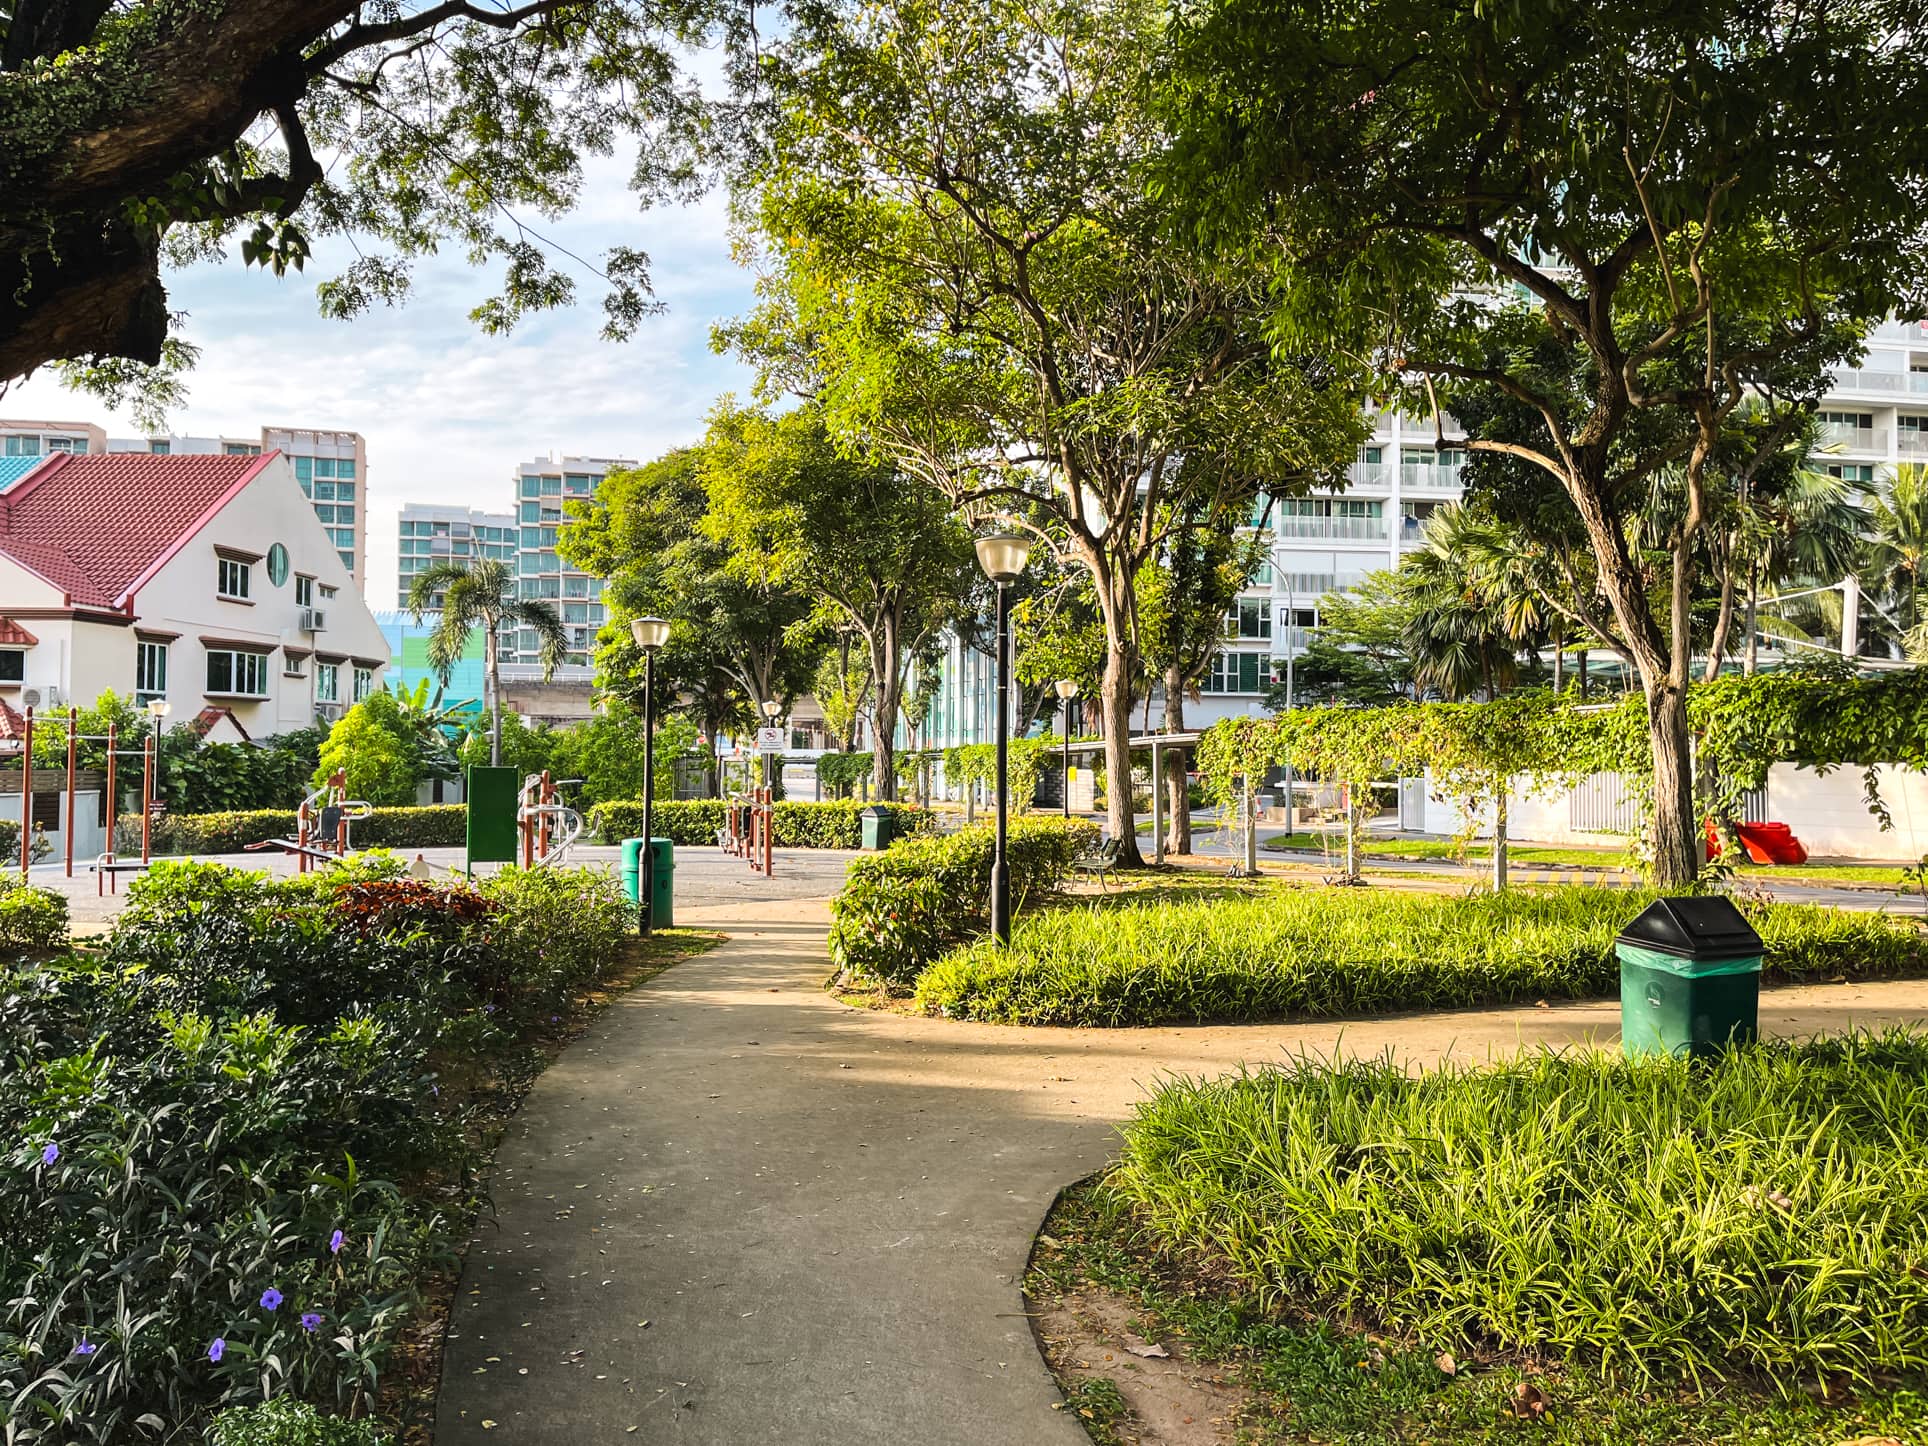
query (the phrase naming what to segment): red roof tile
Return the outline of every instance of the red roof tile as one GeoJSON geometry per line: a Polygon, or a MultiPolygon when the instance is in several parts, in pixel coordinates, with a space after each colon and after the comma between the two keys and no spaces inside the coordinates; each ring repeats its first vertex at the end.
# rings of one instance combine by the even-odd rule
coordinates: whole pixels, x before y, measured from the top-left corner
{"type": "Polygon", "coordinates": [[[18,741],[22,739],[25,731],[25,720],[22,714],[7,704],[4,700],[0,700],[0,740],[18,741]]]}
{"type": "Polygon", "coordinates": [[[199,737],[204,737],[225,718],[245,740],[252,741],[246,729],[231,708],[210,705],[202,709],[188,725],[199,737]]]}
{"type": "Polygon", "coordinates": [[[38,641],[37,637],[9,618],[0,617],[0,645],[20,647],[29,647],[36,646],[38,641]]]}
{"type": "Polygon", "coordinates": [[[129,593],[207,523],[209,519],[275,456],[156,455],[138,454],[72,454],[53,459],[0,498],[0,550],[63,590],[75,606],[100,608],[125,607],[129,593]]]}

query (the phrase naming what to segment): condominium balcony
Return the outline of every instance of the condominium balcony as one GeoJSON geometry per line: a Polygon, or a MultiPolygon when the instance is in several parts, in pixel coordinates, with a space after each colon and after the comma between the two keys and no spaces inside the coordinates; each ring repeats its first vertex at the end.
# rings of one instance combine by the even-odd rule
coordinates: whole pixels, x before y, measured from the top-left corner
{"type": "Polygon", "coordinates": [[[1824,423],[1820,428],[1820,444],[1825,449],[1839,452],[1883,456],[1887,455],[1888,429],[1884,427],[1859,427],[1836,423],[1824,423]]]}
{"type": "Polygon", "coordinates": [[[1897,456],[1904,459],[1917,460],[1928,459],[1928,434],[1913,428],[1898,430],[1896,448],[1897,456]]]}
{"type": "Polygon", "coordinates": [[[1385,542],[1388,538],[1387,525],[1385,518],[1289,516],[1274,520],[1276,536],[1290,538],[1385,542]]]}
{"type": "Polygon", "coordinates": [[[1380,463],[1355,462],[1347,467],[1347,476],[1350,490],[1390,490],[1393,480],[1393,468],[1390,464],[1380,463]]]}
{"type": "Polygon", "coordinates": [[[1858,368],[1836,368],[1833,373],[1835,380],[1831,393],[1896,397],[1901,396],[1928,396],[1928,372],[1915,372],[1890,369],[1858,368]]]}
{"type": "Polygon", "coordinates": [[[1400,482],[1402,492],[1458,493],[1461,489],[1460,466],[1407,463],[1400,466],[1400,482]]]}

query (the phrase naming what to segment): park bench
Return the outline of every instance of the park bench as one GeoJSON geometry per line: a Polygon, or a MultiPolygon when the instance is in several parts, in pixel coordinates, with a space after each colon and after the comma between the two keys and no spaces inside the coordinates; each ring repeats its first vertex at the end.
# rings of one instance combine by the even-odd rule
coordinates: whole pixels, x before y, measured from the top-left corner
{"type": "Polygon", "coordinates": [[[1107,840],[1094,852],[1074,858],[1069,865],[1073,875],[1096,879],[1100,884],[1101,890],[1108,891],[1108,878],[1115,870],[1120,849],[1120,842],[1116,838],[1107,840]]]}

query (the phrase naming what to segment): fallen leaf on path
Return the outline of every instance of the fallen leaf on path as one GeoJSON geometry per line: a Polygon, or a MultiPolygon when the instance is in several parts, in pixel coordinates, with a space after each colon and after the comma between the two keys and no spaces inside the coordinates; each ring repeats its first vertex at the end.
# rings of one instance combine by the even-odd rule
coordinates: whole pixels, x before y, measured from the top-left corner
{"type": "Polygon", "coordinates": [[[1443,1352],[1435,1357],[1435,1364],[1441,1372],[1449,1376],[1457,1376],[1457,1361],[1450,1352],[1443,1352]]]}
{"type": "Polygon", "coordinates": [[[1509,1408],[1514,1415],[1527,1419],[1539,1420],[1545,1415],[1550,1404],[1550,1398],[1543,1388],[1531,1381],[1524,1381],[1515,1386],[1509,1408]]]}

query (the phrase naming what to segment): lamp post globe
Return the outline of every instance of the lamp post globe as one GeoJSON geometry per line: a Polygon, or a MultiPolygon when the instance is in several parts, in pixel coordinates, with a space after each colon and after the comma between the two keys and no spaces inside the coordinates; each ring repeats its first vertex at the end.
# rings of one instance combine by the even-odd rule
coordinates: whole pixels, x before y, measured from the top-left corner
{"type": "Polygon", "coordinates": [[[1008,855],[1008,769],[1011,655],[1009,586],[1018,580],[1027,565],[1031,547],[1030,538],[1014,532],[1000,532],[975,539],[974,545],[979,564],[996,587],[997,680],[996,685],[996,799],[994,858],[992,872],[991,925],[993,937],[1000,946],[1008,946],[1011,937],[1010,886],[1008,855]]]}
{"type": "Polygon", "coordinates": [[[642,650],[645,658],[644,703],[645,743],[643,766],[644,819],[639,886],[639,933],[646,938],[651,934],[653,921],[654,838],[653,833],[653,737],[655,722],[655,693],[653,673],[655,653],[668,641],[670,623],[661,617],[647,616],[631,619],[632,638],[642,650]]]}

